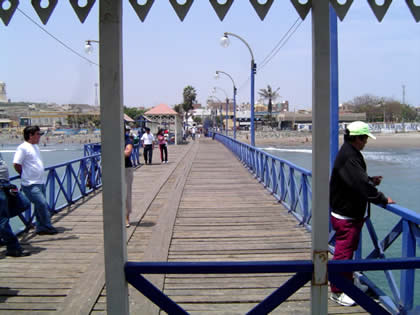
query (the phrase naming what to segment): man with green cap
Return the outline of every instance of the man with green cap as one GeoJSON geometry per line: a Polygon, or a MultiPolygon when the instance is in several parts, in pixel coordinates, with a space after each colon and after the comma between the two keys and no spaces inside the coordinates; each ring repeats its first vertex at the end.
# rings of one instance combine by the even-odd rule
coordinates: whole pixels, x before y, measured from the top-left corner
{"type": "MultiPolygon", "coordinates": [[[[363,156],[360,151],[365,147],[368,137],[376,139],[370,132],[368,124],[361,121],[355,121],[347,126],[344,136],[344,143],[340,149],[335,160],[330,181],[330,197],[331,219],[332,227],[336,231],[335,238],[335,248],[333,260],[348,260],[353,258],[354,251],[357,249],[362,228],[365,220],[369,213],[368,203],[384,205],[394,202],[391,198],[387,197],[375,187],[381,183],[382,176],[368,176],[366,165],[363,156]]],[[[352,306],[356,303],[338,288],[331,284],[331,299],[341,305],[348,306],[352,306]]],[[[352,272],[342,273],[348,280],[353,281],[353,276],[352,272]]]]}

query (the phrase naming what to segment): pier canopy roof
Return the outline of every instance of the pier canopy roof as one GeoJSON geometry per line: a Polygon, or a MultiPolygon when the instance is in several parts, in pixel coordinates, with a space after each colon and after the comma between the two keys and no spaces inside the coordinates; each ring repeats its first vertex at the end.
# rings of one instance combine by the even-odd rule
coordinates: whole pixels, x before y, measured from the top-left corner
{"type": "Polygon", "coordinates": [[[165,127],[163,128],[168,129],[175,134],[175,143],[177,144],[181,143],[182,135],[182,119],[178,113],[167,105],[162,103],[145,112],[145,117],[149,119],[153,122],[157,122],[160,128],[165,127]]]}
{"type": "Polygon", "coordinates": [[[162,103],[154,107],[146,112],[145,113],[146,116],[167,115],[169,116],[174,115],[178,115],[178,113],[167,105],[162,103]]]}
{"type": "Polygon", "coordinates": [[[124,113],[124,121],[127,122],[135,122],[131,117],[124,113]]]}

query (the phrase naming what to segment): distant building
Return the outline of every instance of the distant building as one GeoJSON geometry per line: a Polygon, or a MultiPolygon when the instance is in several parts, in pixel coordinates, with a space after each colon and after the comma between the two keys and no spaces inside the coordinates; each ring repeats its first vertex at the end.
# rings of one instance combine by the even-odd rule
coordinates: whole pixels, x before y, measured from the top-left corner
{"type": "Polygon", "coordinates": [[[5,103],[8,102],[6,91],[6,84],[4,82],[0,81],[0,101],[1,103],[5,103]]]}

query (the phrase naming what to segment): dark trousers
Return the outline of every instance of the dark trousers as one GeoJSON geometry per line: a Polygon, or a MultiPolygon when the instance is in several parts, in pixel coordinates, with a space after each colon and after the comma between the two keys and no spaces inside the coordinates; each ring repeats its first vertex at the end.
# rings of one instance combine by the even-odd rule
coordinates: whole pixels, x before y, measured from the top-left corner
{"type": "Polygon", "coordinates": [[[144,156],[145,164],[151,164],[152,162],[153,148],[151,144],[149,145],[145,145],[144,148],[144,153],[143,151],[144,156]]]}
{"type": "MultiPolygon", "coordinates": [[[[353,254],[357,249],[360,238],[360,234],[365,220],[348,220],[338,219],[332,216],[331,217],[332,228],[336,231],[335,237],[336,241],[335,244],[335,248],[333,260],[349,260],[353,258],[353,254]]],[[[343,276],[352,282],[353,282],[353,272],[347,272],[342,274],[343,276]]],[[[331,284],[331,291],[334,293],[341,293],[342,291],[338,288],[331,284]]]]}
{"type": "Polygon", "coordinates": [[[162,162],[166,161],[166,162],[168,161],[168,157],[167,146],[166,144],[159,144],[160,153],[161,159],[162,162]]]}
{"type": "Polygon", "coordinates": [[[8,215],[8,202],[7,197],[0,183],[0,237],[6,245],[8,251],[18,250],[22,249],[17,238],[10,227],[8,215]]]}

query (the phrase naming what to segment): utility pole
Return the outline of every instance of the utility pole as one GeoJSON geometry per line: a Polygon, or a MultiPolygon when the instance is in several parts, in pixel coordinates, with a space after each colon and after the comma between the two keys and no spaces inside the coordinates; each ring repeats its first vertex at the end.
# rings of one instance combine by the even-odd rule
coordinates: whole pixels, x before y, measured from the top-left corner
{"type": "Polygon", "coordinates": [[[403,83],[402,88],[402,104],[405,104],[405,86],[403,83]]]}
{"type": "Polygon", "coordinates": [[[98,83],[96,83],[94,84],[95,88],[95,106],[98,106],[98,83]]]}

